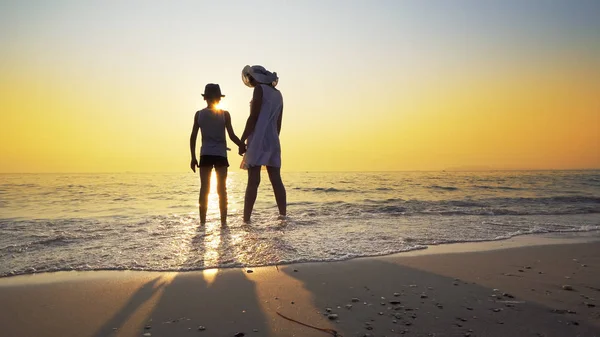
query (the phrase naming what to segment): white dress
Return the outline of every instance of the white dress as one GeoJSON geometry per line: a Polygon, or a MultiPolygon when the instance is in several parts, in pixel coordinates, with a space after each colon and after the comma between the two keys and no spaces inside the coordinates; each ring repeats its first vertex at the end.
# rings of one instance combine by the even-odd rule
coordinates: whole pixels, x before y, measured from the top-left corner
{"type": "Polygon", "coordinates": [[[246,169],[255,166],[263,166],[281,167],[281,149],[277,127],[278,119],[282,111],[283,103],[282,94],[274,88],[268,85],[261,84],[263,93],[262,98],[262,103],[258,119],[254,130],[247,140],[247,150],[242,160],[241,168],[246,169]]]}

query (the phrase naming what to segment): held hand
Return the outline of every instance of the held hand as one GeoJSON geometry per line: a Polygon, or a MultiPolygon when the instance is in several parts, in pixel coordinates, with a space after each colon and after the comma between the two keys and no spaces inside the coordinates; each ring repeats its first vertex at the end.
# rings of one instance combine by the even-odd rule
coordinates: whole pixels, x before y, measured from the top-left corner
{"type": "Polygon", "coordinates": [[[191,168],[194,173],[196,172],[196,168],[198,165],[198,163],[196,158],[192,158],[190,165],[191,168]]]}
{"type": "Polygon", "coordinates": [[[243,144],[239,146],[239,150],[238,152],[241,157],[244,153],[245,153],[247,149],[246,150],[246,146],[247,145],[243,144]]]}

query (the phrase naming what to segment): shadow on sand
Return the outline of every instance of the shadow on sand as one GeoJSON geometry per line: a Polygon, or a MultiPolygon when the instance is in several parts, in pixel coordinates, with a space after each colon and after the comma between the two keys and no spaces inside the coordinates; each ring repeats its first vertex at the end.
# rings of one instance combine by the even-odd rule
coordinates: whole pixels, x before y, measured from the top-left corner
{"type": "MultiPolygon", "coordinates": [[[[254,330],[263,332],[267,331],[266,318],[258,300],[254,282],[247,277],[244,269],[232,268],[230,269],[214,269],[173,273],[173,277],[166,280],[159,278],[153,279],[145,284],[131,296],[124,306],[120,309],[95,333],[93,337],[118,336],[140,336],[147,332],[154,336],[189,336],[190,332],[199,333],[199,328],[206,331],[206,335],[215,336],[234,336],[237,332],[253,333],[254,330]],[[114,329],[132,323],[128,322],[144,305],[150,308],[143,320],[139,320],[132,329],[114,329]]],[[[185,269],[195,269],[204,267],[203,255],[215,257],[215,253],[230,248],[231,235],[227,229],[215,226],[212,232],[206,233],[206,227],[199,227],[190,243],[188,259],[181,264],[185,269]],[[219,239],[218,248],[206,246],[205,239],[208,234],[219,239]]]]}
{"type": "MultiPolygon", "coordinates": [[[[342,336],[437,336],[600,336],[600,329],[579,316],[553,312],[553,308],[508,294],[504,295],[491,288],[395,263],[393,259],[363,258],[349,261],[325,263],[311,263],[274,267],[255,268],[256,273],[250,276],[241,268],[176,273],[172,280],[161,285],[156,278],[148,282],[135,293],[115,316],[106,322],[94,336],[138,336],[148,331],[153,336],[189,336],[191,331],[197,335],[199,326],[205,327],[207,336],[233,336],[241,332],[248,336],[329,336],[325,332],[307,328],[277,316],[279,311],[294,319],[317,327],[334,329],[342,336]],[[145,322],[138,325],[133,334],[120,334],[110,330],[121,325],[152,297],[156,296],[145,322]],[[327,308],[338,315],[337,319],[327,320],[327,308]]],[[[183,264],[189,268],[203,262],[196,257],[209,254],[203,228],[191,242],[189,259],[183,264]]],[[[231,235],[227,229],[218,229],[219,240],[217,252],[232,248],[231,235]]]]}

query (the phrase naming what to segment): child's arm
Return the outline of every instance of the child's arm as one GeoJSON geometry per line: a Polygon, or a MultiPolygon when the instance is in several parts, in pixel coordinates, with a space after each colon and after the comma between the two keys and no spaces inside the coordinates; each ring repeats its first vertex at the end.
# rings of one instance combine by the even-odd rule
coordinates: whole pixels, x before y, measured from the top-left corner
{"type": "Polygon", "coordinates": [[[232,127],[231,119],[230,115],[228,111],[224,111],[225,116],[226,128],[230,139],[239,147],[243,146],[245,144],[236,136],[232,127]]]}
{"type": "Polygon", "coordinates": [[[199,112],[196,112],[195,116],[194,117],[194,121],[192,131],[190,137],[190,143],[191,161],[190,166],[194,173],[195,171],[196,173],[196,168],[198,164],[196,156],[196,144],[197,136],[199,128],[198,121],[197,122],[199,112]]]}
{"type": "Polygon", "coordinates": [[[256,86],[254,89],[250,115],[248,119],[243,133],[241,138],[241,142],[244,143],[248,137],[252,134],[256,125],[262,104],[262,98],[263,94],[261,86],[256,86]]]}

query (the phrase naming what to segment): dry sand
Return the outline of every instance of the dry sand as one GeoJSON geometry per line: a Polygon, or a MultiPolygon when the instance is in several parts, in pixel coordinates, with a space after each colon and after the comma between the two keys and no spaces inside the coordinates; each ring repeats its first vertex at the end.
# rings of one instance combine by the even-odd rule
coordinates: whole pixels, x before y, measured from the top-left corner
{"type": "Polygon", "coordinates": [[[65,272],[4,278],[0,280],[0,336],[12,337],[29,336],[235,336],[238,332],[250,336],[332,336],[326,332],[309,328],[282,318],[277,313],[317,327],[335,330],[342,336],[600,336],[600,241],[586,239],[523,237],[500,242],[447,245],[412,253],[331,263],[312,263],[254,268],[250,274],[246,269],[209,270],[202,272],[167,273],[153,272],[65,272]],[[326,316],[328,307],[338,318],[331,320],[326,316]]]}

